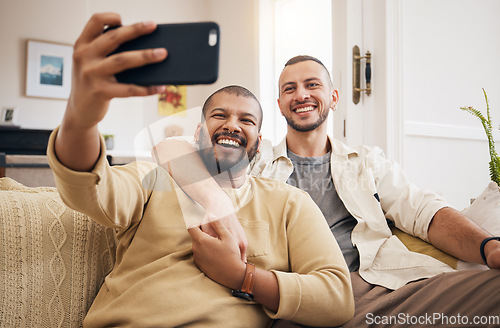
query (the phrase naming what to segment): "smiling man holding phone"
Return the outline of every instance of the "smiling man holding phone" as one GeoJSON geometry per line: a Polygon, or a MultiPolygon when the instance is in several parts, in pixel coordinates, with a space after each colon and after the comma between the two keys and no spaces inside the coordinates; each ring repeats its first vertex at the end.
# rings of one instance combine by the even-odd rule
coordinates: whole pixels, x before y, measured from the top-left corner
{"type": "Polygon", "coordinates": [[[168,56],[164,48],[129,51],[109,55],[125,42],[155,31],[156,23],[143,23],[120,27],[103,34],[103,27],[121,25],[120,18],[116,13],[95,14],[87,24],[75,45],[72,90],[61,126],[52,132],[47,152],[59,192],[67,205],[90,216],[99,223],[116,229],[118,244],[115,264],[100,290],[84,322],[85,327],[264,327],[272,325],[272,319],[286,319],[310,325],[332,326],[344,323],[353,315],[353,299],[349,273],[341,252],[319,209],[306,193],[280,182],[246,175],[247,163],[259,149],[262,112],[259,102],[251,92],[240,86],[225,87],[212,94],[204,104],[202,119],[195,134],[201,150],[199,155],[207,163],[218,163],[213,167],[206,165],[214,176],[221,171],[231,173],[214,178],[232,200],[249,242],[243,256],[239,242],[227,228],[225,223],[210,216],[206,223],[215,231],[211,236],[200,229],[201,220],[196,220],[196,204],[185,195],[177,193],[175,183],[166,170],[150,162],[138,162],[112,168],[106,160],[104,141],[96,126],[105,116],[111,99],[115,97],[146,96],[162,91],[164,87],[144,86],[118,83],[114,75],[128,69],[161,62],[168,56]],[[192,208],[192,216],[185,217],[185,208],[192,208]]]}

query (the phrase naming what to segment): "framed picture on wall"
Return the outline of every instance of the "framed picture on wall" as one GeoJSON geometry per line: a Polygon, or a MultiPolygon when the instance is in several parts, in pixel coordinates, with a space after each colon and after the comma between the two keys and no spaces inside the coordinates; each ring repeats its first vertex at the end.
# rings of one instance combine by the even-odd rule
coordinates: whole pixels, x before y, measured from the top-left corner
{"type": "Polygon", "coordinates": [[[44,98],[67,99],[70,93],[71,83],[72,57],[73,49],[72,45],[32,40],[27,40],[27,58],[26,81],[26,96],[44,98]]]}
{"type": "Polygon", "coordinates": [[[16,124],[17,122],[18,113],[18,109],[14,107],[5,107],[1,109],[0,114],[1,114],[0,121],[0,125],[7,125],[12,126],[16,124]]]}

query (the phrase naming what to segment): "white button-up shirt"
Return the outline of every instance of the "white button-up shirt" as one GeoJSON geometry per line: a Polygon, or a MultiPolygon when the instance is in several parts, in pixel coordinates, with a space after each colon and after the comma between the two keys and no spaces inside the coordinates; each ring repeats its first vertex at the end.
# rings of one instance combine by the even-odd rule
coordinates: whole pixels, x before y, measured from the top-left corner
{"type": "MultiPolygon", "coordinates": [[[[331,146],[331,166],[332,178],[338,195],[343,202],[346,208],[358,222],[351,234],[352,243],[358,248],[360,260],[360,274],[367,282],[395,289],[415,280],[430,277],[443,272],[454,271],[451,267],[429,256],[409,251],[397,237],[393,236],[386,220],[392,221],[396,227],[428,242],[427,231],[432,218],[439,209],[448,206],[438,195],[432,192],[418,189],[415,185],[409,182],[401,168],[397,163],[387,160],[380,148],[363,146],[357,147],[350,147],[334,139],[329,139],[331,146]]],[[[269,141],[263,141],[259,153],[249,167],[248,174],[271,178],[286,182],[293,171],[293,164],[287,156],[286,138],[273,148],[269,141]]]]}

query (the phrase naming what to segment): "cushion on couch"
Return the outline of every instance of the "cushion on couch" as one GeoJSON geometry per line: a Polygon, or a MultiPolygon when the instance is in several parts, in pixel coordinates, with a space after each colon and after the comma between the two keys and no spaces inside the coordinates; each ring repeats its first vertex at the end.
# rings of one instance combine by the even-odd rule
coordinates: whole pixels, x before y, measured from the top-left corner
{"type": "MultiPolygon", "coordinates": [[[[500,191],[498,185],[494,182],[490,182],[487,187],[474,201],[470,206],[463,211],[463,213],[482,228],[490,233],[494,236],[500,236],[500,191]]],[[[465,262],[459,260],[458,267],[459,270],[474,269],[487,269],[486,265],[465,262]]]]}
{"type": "Polygon", "coordinates": [[[490,182],[487,187],[474,201],[470,206],[463,211],[464,216],[465,215],[480,226],[495,236],[500,236],[500,191],[498,185],[494,182],[490,182]]]}
{"type": "Polygon", "coordinates": [[[0,178],[0,322],[2,327],[81,327],[83,319],[100,287],[105,277],[111,270],[115,259],[115,239],[112,229],[102,227],[84,215],[65,206],[55,188],[48,187],[30,188],[8,178],[0,178]]]}

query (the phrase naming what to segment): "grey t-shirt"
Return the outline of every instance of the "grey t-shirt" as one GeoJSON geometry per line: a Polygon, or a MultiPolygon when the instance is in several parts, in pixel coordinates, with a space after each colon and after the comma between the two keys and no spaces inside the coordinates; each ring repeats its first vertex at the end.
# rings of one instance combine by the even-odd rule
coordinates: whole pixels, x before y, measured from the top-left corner
{"type": "Polygon", "coordinates": [[[351,234],[353,229],[357,222],[347,210],[337,193],[332,179],[330,163],[331,154],[330,152],[320,157],[301,157],[288,150],[288,156],[292,161],[294,168],[292,175],[288,178],[287,183],[307,192],[316,203],[325,217],[341,249],[350,271],[357,271],[359,268],[359,254],[355,246],[353,246],[351,239],[351,234]]]}

